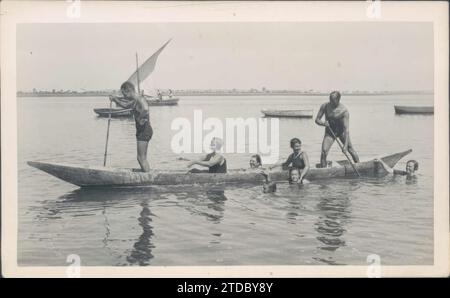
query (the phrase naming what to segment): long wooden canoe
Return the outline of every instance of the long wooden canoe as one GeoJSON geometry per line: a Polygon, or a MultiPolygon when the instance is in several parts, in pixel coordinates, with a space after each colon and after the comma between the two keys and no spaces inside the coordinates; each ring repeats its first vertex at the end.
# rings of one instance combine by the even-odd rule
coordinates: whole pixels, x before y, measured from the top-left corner
{"type": "Polygon", "coordinates": [[[432,106],[396,106],[398,105],[394,106],[395,112],[397,114],[434,114],[434,107],[432,106]]]}
{"type": "Polygon", "coordinates": [[[110,108],[112,109],[106,108],[97,108],[99,109],[94,109],[94,112],[100,117],[109,117],[110,112],[111,113],[111,117],[131,117],[132,115],[132,111],[131,109],[115,108],[110,108]]]}
{"type": "MultiPolygon", "coordinates": [[[[264,179],[262,175],[254,172],[238,171],[230,171],[225,174],[208,174],[190,173],[175,171],[171,172],[165,171],[165,172],[154,170],[148,173],[138,172],[134,172],[130,169],[126,169],[102,167],[83,167],[75,165],[29,161],[29,165],[65,181],[81,187],[119,187],[142,186],[165,185],[219,184],[222,183],[262,183],[264,179]]],[[[358,177],[350,165],[341,166],[326,168],[314,168],[310,170],[305,178],[309,180],[351,177],[358,177]]],[[[373,159],[368,161],[362,162],[355,164],[358,171],[362,176],[383,176],[387,174],[383,167],[373,159]]],[[[413,150],[401,152],[380,158],[390,167],[394,167],[397,162],[413,150]]],[[[288,177],[287,171],[271,172],[271,179],[274,181],[287,181],[288,177]]]]}
{"type": "Polygon", "coordinates": [[[261,112],[267,117],[280,117],[299,118],[312,118],[313,116],[313,110],[262,110],[261,112]]]}

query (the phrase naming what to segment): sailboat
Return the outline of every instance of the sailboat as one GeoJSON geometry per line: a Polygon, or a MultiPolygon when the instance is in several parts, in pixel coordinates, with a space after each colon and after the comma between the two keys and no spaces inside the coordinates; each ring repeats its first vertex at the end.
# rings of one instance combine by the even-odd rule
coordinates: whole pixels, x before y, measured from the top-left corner
{"type": "MultiPolygon", "coordinates": [[[[127,80],[137,87],[140,95],[144,97],[150,106],[173,106],[178,104],[179,98],[173,97],[173,93],[169,89],[168,98],[164,99],[162,93],[158,91],[158,95],[154,97],[144,94],[144,90],[141,91],[140,84],[146,80],[155,69],[157,59],[159,55],[171,40],[170,38],[164,45],[160,48],[143,63],[139,66],[137,60],[138,58],[136,53],[137,69],[133,73],[127,80]]],[[[94,112],[100,117],[132,117],[132,110],[121,107],[119,108],[108,108],[94,109],[94,112]]]]}
{"type": "Polygon", "coordinates": [[[158,95],[155,97],[148,95],[144,94],[144,90],[139,88],[140,84],[146,80],[155,68],[157,59],[159,55],[171,40],[170,38],[165,44],[152,55],[134,71],[127,81],[133,83],[133,85],[137,86],[140,93],[147,101],[149,105],[153,106],[174,105],[178,105],[179,98],[174,98],[171,90],[169,90],[168,97],[167,99],[164,99],[162,93],[158,91],[158,95]]]}

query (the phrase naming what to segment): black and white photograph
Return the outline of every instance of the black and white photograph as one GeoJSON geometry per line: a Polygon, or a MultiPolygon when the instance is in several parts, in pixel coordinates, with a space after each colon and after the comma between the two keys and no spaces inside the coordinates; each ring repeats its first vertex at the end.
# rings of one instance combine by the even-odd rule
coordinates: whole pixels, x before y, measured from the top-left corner
{"type": "Polygon", "coordinates": [[[8,1],[2,3],[2,265],[11,276],[37,276],[46,269],[49,276],[74,277],[103,276],[125,272],[154,277],[182,270],[177,276],[213,276],[222,270],[246,276],[448,276],[448,3],[413,3],[405,4],[371,1],[313,6],[307,3],[173,2],[154,3],[66,1],[23,3],[8,1]],[[49,19],[38,16],[45,11],[49,19]]]}

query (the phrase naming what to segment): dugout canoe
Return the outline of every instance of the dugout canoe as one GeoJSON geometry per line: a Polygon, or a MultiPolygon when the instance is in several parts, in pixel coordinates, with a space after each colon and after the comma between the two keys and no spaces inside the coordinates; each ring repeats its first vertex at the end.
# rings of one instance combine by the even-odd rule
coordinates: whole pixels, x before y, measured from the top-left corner
{"type": "Polygon", "coordinates": [[[267,117],[279,117],[298,118],[312,118],[313,116],[313,110],[262,110],[261,112],[267,117]]]}
{"type": "Polygon", "coordinates": [[[432,106],[396,106],[398,105],[394,106],[395,112],[397,114],[434,114],[434,107],[432,106]]]}
{"type": "Polygon", "coordinates": [[[94,112],[100,117],[109,117],[110,112],[111,113],[111,117],[115,117],[113,118],[120,117],[131,117],[132,115],[132,109],[114,108],[108,109],[110,108],[97,108],[99,109],[94,109],[94,112]]]}
{"type": "MultiPolygon", "coordinates": [[[[154,170],[148,173],[138,172],[134,172],[130,169],[126,169],[102,167],[85,167],[75,165],[30,161],[27,163],[33,167],[41,170],[60,179],[80,187],[126,187],[137,186],[174,185],[209,184],[232,183],[261,183],[265,180],[262,175],[254,172],[238,171],[232,170],[225,174],[198,174],[175,171],[160,171],[154,170]]],[[[344,163],[344,165],[335,167],[325,168],[314,168],[309,171],[305,178],[311,180],[337,178],[343,178],[347,177],[351,178],[358,177],[350,165],[344,163]]],[[[379,163],[374,159],[354,164],[361,176],[378,177],[388,174],[379,163]]],[[[411,152],[412,150],[405,151],[382,157],[381,158],[388,166],[394,167],[398,161],[411,152]]],[[[271,172],[271,179],[274,181],[287,181],[288,177],[287,171],[271,172]]]]}

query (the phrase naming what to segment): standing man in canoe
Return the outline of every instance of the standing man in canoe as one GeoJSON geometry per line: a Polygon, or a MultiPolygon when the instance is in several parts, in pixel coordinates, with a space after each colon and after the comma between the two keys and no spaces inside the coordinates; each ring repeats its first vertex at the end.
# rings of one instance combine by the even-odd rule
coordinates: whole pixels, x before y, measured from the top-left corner
{"type": "Polygon", "coordinates": [[[315,119],[315,123],[321,126],[325,126],[325,133],[322,144],[321,159],[321,167],[327,167],[327,156],[331,147],[335,140],[335,136],[343,143],[343,152],[346,156],[348,150],[355,163],[359,163],[359,158],[351,142],[349,132],[349,113],[346,107],[340,103],[341,94],[337,91],[330,92],[329,102],[322,104],[315,119]],[[325,114],[325,121],[320,120],[325,114]]]}
{"type": "Polygon", "coordinates": [[[121,91],[124,97],[122,98],[110,96],[110,100],[115,102],[118,105],[124,108],[130,109],[131,107],[134,116],[136,128],[137,150],[137,159],[143,172],[150,172],[150,167],[147,158],[147,151],[149,142],[152,137],[153,133],[149,118],[149,107],[147,101],[143,97],[138,95],[135,90],[135,86],[131,83],[127,81],[121,85],[121,91]]]}

